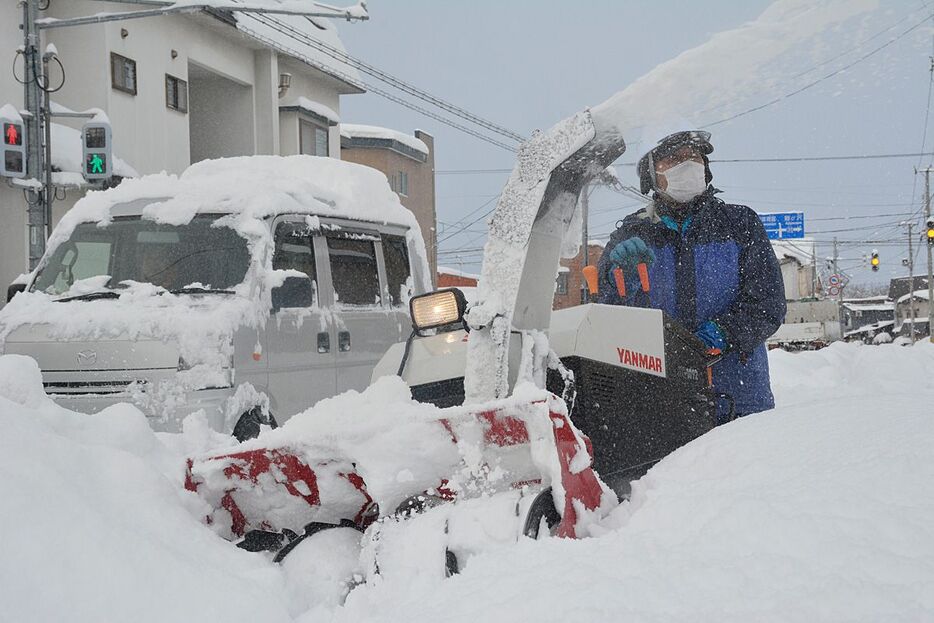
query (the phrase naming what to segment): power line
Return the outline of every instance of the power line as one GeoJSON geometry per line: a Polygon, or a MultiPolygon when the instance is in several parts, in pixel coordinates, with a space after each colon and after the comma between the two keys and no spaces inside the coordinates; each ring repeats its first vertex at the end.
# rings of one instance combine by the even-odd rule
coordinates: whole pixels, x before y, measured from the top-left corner
{"type": "Polygon", "coordinates": [[[851,68],[857,64],[865,60],[898,41],[920,27],[934,15],[930,14],[923,19],[887,42],[877,47],[848,64],[843,66],[824,76],[788,93],[782,95],[768,102],[706,125],[701,127],[709,128],[728,122],[760,110],[780,102],[804,91],[851,68]]]}
{"type": "MultiPolygon", "coordinates": [[[[838,161],[853,160],[866,160],[921,157],[934,156],[934,152],[915,152],[909,153],[863,154],[819,156],[778,157],[719,159],[709,161],[713,163],[771,163],[794,162],[838,161]]],[[[512,169],[455,169],[437,170],[436,175],[504,174],[511,173],[512,169]]],[[[630,167],[635,166],[637,162],[624,162],[611,165],[617,167],[630,167]]]]}
{"type": "MultiPolygon", "coordinates": [[[[265,25],[298,42],[308,45],[334,59],[347,64],[405,93],[487,130],[519,142],[525,140],[522,135],[503,127],[429,93],[333,46],[312,37],[306,33],[278,19],[258,14],[245,14],[244,17],[265,25]]],[[[367,84],[366,89],[387,98],[386,92],[367,84]]],[[[328,70],[336,69],[329,66],[328,70]]],[[[351,78],[351,83],[357,82],[351,78]]]]}

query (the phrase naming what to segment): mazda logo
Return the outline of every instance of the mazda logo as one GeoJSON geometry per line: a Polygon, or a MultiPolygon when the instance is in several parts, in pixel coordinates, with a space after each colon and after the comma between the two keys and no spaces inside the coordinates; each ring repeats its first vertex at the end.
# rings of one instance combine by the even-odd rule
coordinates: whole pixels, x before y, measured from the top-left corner
{"type": "Polygon", "coordinates": [[[95,364],[97,360],[97,353],[92,350],[85,350],[77,353],[77,362],[79,366],[89,366],[95,364]]]}

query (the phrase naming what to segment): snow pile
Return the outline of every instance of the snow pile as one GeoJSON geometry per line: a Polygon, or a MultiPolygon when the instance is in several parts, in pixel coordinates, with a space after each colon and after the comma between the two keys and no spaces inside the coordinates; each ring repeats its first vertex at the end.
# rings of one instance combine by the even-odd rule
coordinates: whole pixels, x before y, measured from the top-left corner
{"type": "MultiPolygon", "coordinates": [[[[153,435],[139,411],[121,404],[91,418],[62,410],[43,397],[37,368],[24,357],[0,356],[0,491],[6,512],[0,514],[0,534],[16,536],[0,541],[0,587],[5,619],[20,621],[183,620],[268,621],[557,621],[570,620],[707,621],[928,620],[934,618],[934,496],[929,495],[934,477],[934,423],[929,406],[934,398],[934,346],[923,342],[913,347],[838,344],[814,353],[770,352],[778,408],[720,427],[664,459],[634,486],[633,497],[602,522],[598,537],[581,540],[527,540],[474,555],[456,578],[421,575],[416,583],[387,580],[357,586],[339,608],[331,586],[361,568],[352,556],[358,538],[350,531],[310,540],[278,567],[266,555],[245,553],[215,535],[201,520],[208,510],[182,489],[184,457],[226,443],[192,416],[181,435],[153,435]]],[[[413,479],[421,478],[418,464],[439,440],[429,433],[422,444],[406,434],[430,408],[410,404],[397,380],[387,379],[367,392],[331,399],[266,437],[288,439],[289,433],[319,437],[331,448],[365,449],[364,421],[385,438],[384,473],[371,475],[389,501],[398,482],[408,479],[396,463],[406,463],[413,479]],[[396,427],[390,412],[403,418],[396,427]]],[[[424,523],[424,547],[437,545],[438,528],[424,523]]],[[[413,549],[410,563],[426,548],[413,549]]]]}
{"type": "Polygon", "coordinates": [[[517,546],[475,557],[459,577],[413,593],[400,586],[362,587],[352,592],[335,621],[430,621],[443,611],[445,621],[571,620],[584,614],[588,620],[703,621],[929,620],[934,615],[934,496],[929,495],[934,477],[934,419],[930,418],[934,348],[928,345],[907,349],[892,346],[864,347],[840,344],[814,353],[773,353],[778,409],[748,417],[714,431],[666,458],[635,485],[633,500],[622,505],[605,525],[604,536],[581,541],[520,542],[517,546]]]}
{"type": "Polygon", "coordinates": [[[169,621],[291,621],[281,571],[259,558],[246,556],[205,529],[198,518],[205,512],[198,500],[182,489],[183,463],[151,431],[142,413],[128,405],[117,405],[91,417],[63,410],[42,395],[41,376],[34,362],[26,357],[4,356],[0,358],[0,487],[3,499],[0,532],[0,596],[4,621],[68,621],[75,623],[110,621],[164,622],[169,621]]]}

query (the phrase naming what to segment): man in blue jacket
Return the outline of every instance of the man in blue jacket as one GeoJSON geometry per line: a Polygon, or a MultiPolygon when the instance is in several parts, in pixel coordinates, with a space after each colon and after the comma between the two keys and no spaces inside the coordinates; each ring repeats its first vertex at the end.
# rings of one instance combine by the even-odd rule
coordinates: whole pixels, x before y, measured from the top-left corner
{"type": "MultiPolygon", "coordinates": [[[[720,349],[725,356],[713,369],[714,391],[731,395],[737,417],[775,407],[770,385],[765,339],[775,332],[784,319],[786,308],[783,283],[778,262],[757,214],[745,206],[727,204],[715,196],[719,191],[710,184],[712,177],[707,156],[713,151],[708,131],[685,131],[666,136],[640,159],[638,166],[642,194],[652,193],[653,204],[625,218],[608,243],[599,262],[599,302],[661,309],[690,329],[710,348],[720,349]],[[643,262],[647,265],[652,290],[648,294],[640,290],[637,266],[643,262]],[[615,267],[624,269],[627,297],[619,296],[612,272],[615,267]]],[[[721,400],[717,413],[721,424],[729,414],[728,402],[721,400]]]]}

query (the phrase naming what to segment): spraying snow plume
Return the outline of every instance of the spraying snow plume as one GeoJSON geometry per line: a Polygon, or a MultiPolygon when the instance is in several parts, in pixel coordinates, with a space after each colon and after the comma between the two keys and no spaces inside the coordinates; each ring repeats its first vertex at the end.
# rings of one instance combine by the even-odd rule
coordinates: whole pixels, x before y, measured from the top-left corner
{"type": "Polygon", "coordinates": [[[878,0],[830,0],[818,3],[808,0],[777,0],[755,20],[734,29],[717,33],[706,42],[659,65],[605,102],[591,109],[596,123],[617,128],[632,146],[637,141],[629,141],[635,130],[670,124],[676,120],[689,119],[700,126],[717,121],[792,89],[813,78],[804,76],[798,63],[788,62],[791,55],[807,54],[812,67],[829,63],[839,51],[836,45],[828,45],[824,36],[845,22],[852,20],[877,8],[878,0]]]}

